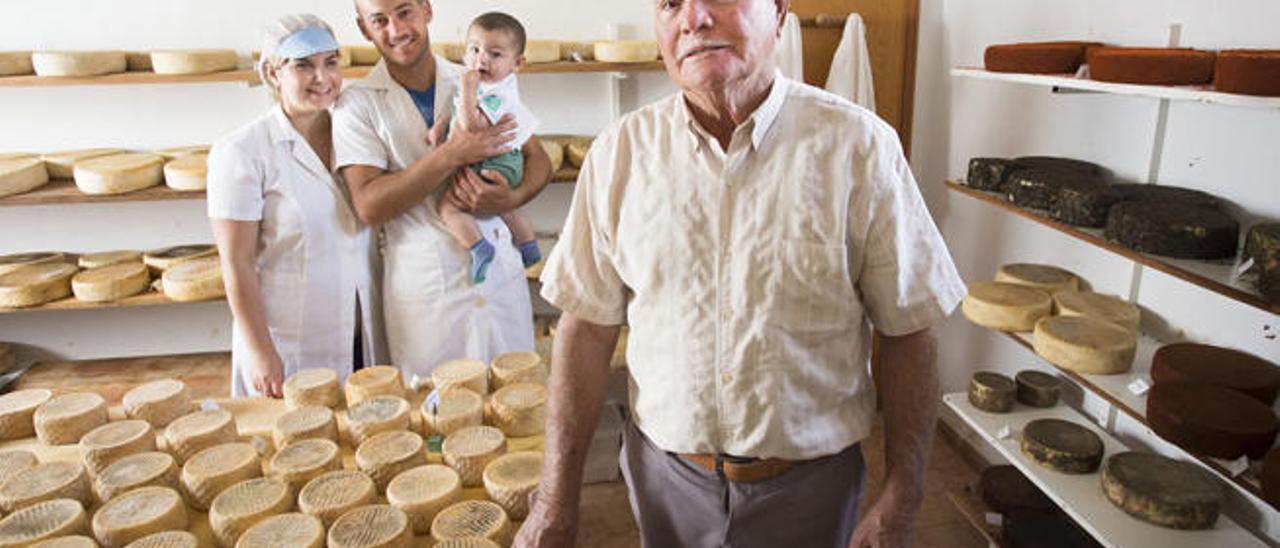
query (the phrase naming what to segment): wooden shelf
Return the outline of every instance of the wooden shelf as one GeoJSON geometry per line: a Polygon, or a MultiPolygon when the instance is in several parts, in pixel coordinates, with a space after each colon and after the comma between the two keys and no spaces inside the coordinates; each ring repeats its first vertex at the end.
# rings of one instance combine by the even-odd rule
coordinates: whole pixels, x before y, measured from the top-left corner
{"type": "Polygon", "coordinates": [[[579,173],[579,169],[565,166],[553,174],[550,181],[552,183],[576,183],[579,173]]]}
{"type": "Polygon", "coordinates": [[[993,72],[971,67],[952,68],[951,75],[956,76],[1037,86],[1063,90],[1146,97],[1179,101],[1252,108],[1280,109],[1280,97],[1264,97],[1220,92],[1214,91],[1207,86],[1162,86],[1114,83],[1098,81],[1067,74],[1050,75],[993,72]]]}
{"type": "Polygon", "coordinates": [[[1235,264],[1230,260],[1212,261],[1185,260],[1161,257],[1134,251],[1107,241],[1100,230],[1071,226],[1051,219],[1041,212],[1022,208],[1005,200],[1002,194],[977,190],[955,181],[945,181],[946,188],[958,193],[995,206],[1001,209],[1030,220],[1138,263],[1247,305],[1276,314],[1280,314],[1280,303],[1269,303],[1258,293],[1252,281],[1253,275],[1238,277],[1234,276],[1235,264]]]}
{"type": "Polygon", "coordinates": [[[1037,486],[1055,503],[1100,543],[1111,548],[1128,548],[1138,546],[1158,546],[1162,548],[1191,548],[1228,546],[1235,547],[1267,545],[1225,515],[1219,517],[1214,528],[1209,530],[1187,531],[1159,527],[1128,515],[1107,500],[1101,490],[1097,474],[1063,474],[1041,466],[1025,457],[1020,450],[1019,438],[1022,427],[1033,419],[1054,418],[1070,421],[1094,431],[1103,441],[1106,456],[1129,450],[1122,443],[1095,425],[1086,417],[1062,404],[1044,410],[1017,405],[1012,413],[996,414],[979,410],[972,406],[963,392],[944,395],[943,401],[949,407],[987,442],[1037,486]],[[997,433],[1006,426],[1014,434],[1002,439],[997,433]]]}
{"type": "Polygon", "coordinates": [[[205,191],[176,191],[162,185],[123,194],[105,195],[92,195],[81,192],[71,180],[54,180],[40,188],[29,192],[0,198],[0,206],[15,206],[81,203],[138,202],[153,201],[180,200],[204,200],[205,191]]]}
{"type": "MultiPolygon", "coordinates": [[[[21,308],[0,308],[0,315],[45,311],[77,310],[144,307],[153,306],[192,304],[174,301],[168,298],[161,293],[149,291],[140,294],[115,301],[105,302],[89,302],[70,297],[33,307],[21,308]]],[[[210,301],[197,301],[200,302],[225,302],[225,299],[220,298],[210,301]]]]}
{"type": "Polygon", "coordinates": [[[987,522],[987,515],[991,512],[977,495],[966,489],[955,489],[947,492],[947,497],[952,503],[956,509],[966,520],[988,543],[989,547],[1004,548],[1001,527],[987,522]]]}

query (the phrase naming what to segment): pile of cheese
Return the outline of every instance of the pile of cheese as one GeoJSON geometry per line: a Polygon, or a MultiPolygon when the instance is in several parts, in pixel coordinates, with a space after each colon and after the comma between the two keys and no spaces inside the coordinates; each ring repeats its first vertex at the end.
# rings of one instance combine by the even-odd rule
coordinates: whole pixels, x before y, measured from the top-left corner
{"type": "Polygon", "coordinates": [[[53,180],[72,180],[81,192],[91,195],[105,195],[122,194],[153,187],[163,183],[173,190],[184,191],[204,190],[206,186],[207,160],[209,148],[206,144],[162,149],[151,152],[133,152],[116,148],[101,148],[81,149],[40,154],[18,153],[0,153],[0,198],[36,190],[53,180]]]}
{"type": "Polygon", "coordinates": [[[216,250],[212,244],[166,248],[145,252],[125,250],[90,253],[75,257],[58,252],[25,253],[0,256],[0,308],[21,308],[38,306],[72,296],[84,302],[110,302],[140,294],[152,288],[154,278],[164,280],[162,290],[167,297],[176,301],[206,300],[223,296],[224,292],[216,250]]]}
{"type": "MultiPolygon", "coordinates": [[[[535,64],[558,62],[582,62],[595,61],[613,63],[641,63],[659,60],[659,53],[657,43],[653,41],[632,40],[578,41],[539,40],[527,40],[525,54],[526,63],[535,64]]],[[[456,63],[463,63],[465,51],[465,44],[461,42],[433,41],[432,46],[434,53],[456,63]]]]}

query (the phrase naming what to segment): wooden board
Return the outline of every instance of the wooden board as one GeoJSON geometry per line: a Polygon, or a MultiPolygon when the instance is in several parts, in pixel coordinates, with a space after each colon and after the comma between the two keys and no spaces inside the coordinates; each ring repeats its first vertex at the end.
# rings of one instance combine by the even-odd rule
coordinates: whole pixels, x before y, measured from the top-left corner
{"type": "MultiPolygon", "coordinates": [[[[62,310],[74,310],[120,308],[192,304],[171,300],[162,293],[153,291],[148,291],[137,295],[114,301],[104,302],[91,302],[78,300],[74,296],[37,306],[24,308],[0,308],[0,314],[14,314],[41,311],[62,310]]],[[[199,302],[225,302],[224,297],[208,301],[196,301],[199,302]]]]}
{"type": "Polygon", "coordinates": [[[204,200],[205,191],[176,191],[162,185],[127,193],[108,195],[92,195],[81,192],[71,180],[55,180],[38,189],[24,193],[0,198],[0,206],[61,204],[66,203],[97,203],[176,200],[204,200]]]}
{"type": "Polygon", "coordinates": [[[168,378],[176,378],[186,383],[193,398],[201,400],[208,398],[224,398],[230,395],[230,354],[226,352],[183,355],[45,362],[37,364],[16,379],[13,390],[32,388],[47,388],[58,394],[89,389],[102,395],[110,405],[119,405],[125,392],[146,382],[168,378]]]}

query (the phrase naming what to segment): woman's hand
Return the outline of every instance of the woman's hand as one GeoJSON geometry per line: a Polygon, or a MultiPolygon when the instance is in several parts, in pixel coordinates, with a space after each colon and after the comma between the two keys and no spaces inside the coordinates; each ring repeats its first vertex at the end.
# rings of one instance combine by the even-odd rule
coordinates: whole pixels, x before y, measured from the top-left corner
{"type": "Polygon", "coordinates": [[[275,398],[283,398],[284,369],[282,361],[274,350],[258,354],[253,361],[250,374],[253,387],[260,395],[275,398]]]}

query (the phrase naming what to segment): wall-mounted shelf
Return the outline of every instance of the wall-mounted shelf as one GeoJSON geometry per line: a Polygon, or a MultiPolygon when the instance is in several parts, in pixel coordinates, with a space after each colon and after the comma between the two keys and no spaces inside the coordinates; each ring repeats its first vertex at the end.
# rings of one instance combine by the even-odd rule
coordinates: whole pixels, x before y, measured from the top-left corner
{"type": "MultiPolygon", "coordinates": [[[[160,292],[149,291],[114,301],[104,302],[91,302],[78,300],[74,297],[69,297],[33,307],[19,308],[0,308],[0,315],[45,311],[80,310],[96,309],[129,308],[170,305],[191,304],[183,302],[173,301],[160,292]]],[[[223,298],[213,300],[196,302],[226,302],[223,298]]]]}
{"type": "Polygon", "coordinates": [[[1136,96],[1184,102],[1193,102],[1251,108],[1280,109],[1280,97],[1265,97],[1219,92],[1200,86],[1162,86],[1115,83],[1098,81],[1067,74],[1051,75],[992,72],[978,68],[959,67],[951,69],[951,75],[984,80],[991,80],[1050,88],[1056,90],[1064,90],[1136,96]]]}
{"type": "Polygon", "coordinates": [[[999,193],[976,190],[958,182],[946,181],[945,185],[950,190],[992,205],[1133,261],[1247,305],[1276,314],[1280,314],[1280,303],[1268,303],[1257,291],[1247,277],[1235,277],[1234,272],[1235,266],[1232,261],[1203,261],[1166,258],[1133,251],[1107,241],[1100,230],[1071,226],[1054,220],[1038,212],[1021,208],[1007,201],[999,193]]]}

